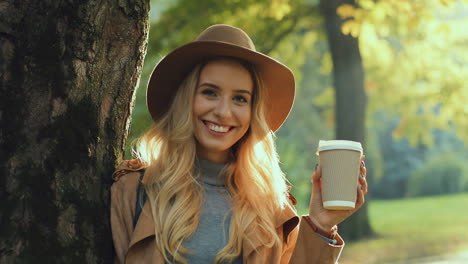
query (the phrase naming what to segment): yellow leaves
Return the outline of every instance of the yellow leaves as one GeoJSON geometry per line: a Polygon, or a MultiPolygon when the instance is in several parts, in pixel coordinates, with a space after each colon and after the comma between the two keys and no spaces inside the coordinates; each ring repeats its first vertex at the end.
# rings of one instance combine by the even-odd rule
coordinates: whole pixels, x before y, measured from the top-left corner
{"type": "Polygon", "coordinates": [[[255,32],[258,26],[254,22],[265,18],[272,18],[276,21],[281,21],[285,16],[289,15],[293,10],[291,0],[272,0],[270,1],[260,1],[249,4],[247,7],[238,12],[232,13],[232,10],[227,9],[217,15],[213,15],[213,17],[216,17],[215,21],[221,21],[224,23],[239,26],[248,32],[255,32]]]}
{"type": "Polygon", "coordinates": [[[442,34],[440,35],[448,36],[446,35],[450,34],[451,30],[450,26],[445,23],[441,23],[441,24],[437,26],[436,32],[442,34]]]}
{"type": "Polygon", "coordinates": [[[350,35],[356,38],[357,37],[358,37],[361,30],[361,22],[354,20],[349,20],[344,22],[341,29],[343,34],[348,35],[350,35]]]}
{"type": "Polygon", "coordinates": [[[372,9],[372,12],[370,12],[370,19],[373,21],[380,21],[384,20],[387,14],[387,11],[384,5],[376,5],[375,8],[372,9]]]}
{"type": "Polygon", "coordinates": [[[356,11],[356,10],[353,5],[347,4],[343,4],[337,8],[337,14],[343,19],[349,18],[354,16],[356,11]]]}
{"type": "Polygon", "coordinates": [[[396,7],[400,12],[405,13],[410,13],[412,11],[412,7],[410,3],[408,1],[402,0],[404,1],[398,1],[398,2],[396,6],[396,7]]]}
{"type": "Polygon", "coordinates": [[[290,4],[289,1],[281,0],[273,0],[271,4],[268,12],[270,16],[275,18],[275,20],[280,21],[282,18],[290,13],[292,9],[290,4]]]}
{"type": "MultiPolygon", "coordinates": [[[[408,0],[387,0],[373,1],[374,5],[361,4],[369,0],[358,0],[362,19],[355,19],[361,23],[359,27],[352,22],[342,28],[350,34],[354,27],[360,30],[359,35],[360,49],[366,73],[365,89],[369,99],[369,110],[391,112],[401,117],[399,125],[392,134],[396,138],[407,137],[412,144],[432,144],[431,130],[435,128],[446,130],[457,130],[458,136],[468,139],[467,131],[468,127],[468,86],[465,81],[468,74],[468,55],[466,43],[468,43],[468,19],[466,19],[466,1],[438,0],[412,1],[408,0]]],[[[344,16],[356,15],[359,9],[346,7],[339,13],[344,16]]]]}
{"type": "MultiPolygon", "coordinates": [[[[352,5],[348,4],[343,4],[338,7],[336,11],[338,16],[342,19],[346,20],[342,25],[341,29],[342,33],[346,35],[350,35],[356,38],[360,35],[362,19],[364,16],[364,10],[360,8],[356,8],[352,5]]],[[[367,6],[373,6],[369,3],[373,1],[368,0],[367,6]]],[[[367,1],[362,1],[365,2],[367,1]]]]}
{"type": "Polygon", "coordinates": [[[416,17],[412,17],[407,20],[407,28],[411,30],[415,30],[419,24],[420,23],[420,19],[416,17]]]}
{"type": "Polygon", "coordinates": [[[361,32],[359,36],[360,47],[361,54],[364,60],[364,63],[367,64],[371,62],[379,67],[388,67],[393,62],[394,58],[394,52],[393,48],[386,39],[381,36],[387,36],[382,34],[382,29],[377,33],[375,26],[367,23],[366,23],[361,26],[361,32]]]}
{"type": "Polygon", "coordinates": [[[375,3],[374,0],[361,0],[360,2],[359,0],[359,5],[364,9],[369,10],[367,9],[371,9],[375,7],[375,3]]]}
{"type": "Polygon", "coordinates": [[[445,6],[448,7],[457,2],[457,0],[440,0],[440,3],[445,6]]]}

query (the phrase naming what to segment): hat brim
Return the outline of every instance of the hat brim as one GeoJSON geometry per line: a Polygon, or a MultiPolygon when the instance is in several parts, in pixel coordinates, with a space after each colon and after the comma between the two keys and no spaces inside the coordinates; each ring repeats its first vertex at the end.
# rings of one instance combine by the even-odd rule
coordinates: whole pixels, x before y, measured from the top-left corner
{"type": "Polygon", "coordinates": [[[293,74],[289,68],[276,60],[261,53],[238,46],[223,42],[215,41],[195,41],[182,46],[176,49],[163,58],[155,67],[152,73],[148,84],[147,93],[147,105],[152,118],[156,122],[167,112],[181,82],[190,72],[196,64],[211,57],[233,57],[242,59],[251,63],[255,66],[266,89],[266,102],[265,106],[267,123],[272,131],[278,130],[287,118],[291,110],[294,101],[295,91],[295,83],[293,74]]]}

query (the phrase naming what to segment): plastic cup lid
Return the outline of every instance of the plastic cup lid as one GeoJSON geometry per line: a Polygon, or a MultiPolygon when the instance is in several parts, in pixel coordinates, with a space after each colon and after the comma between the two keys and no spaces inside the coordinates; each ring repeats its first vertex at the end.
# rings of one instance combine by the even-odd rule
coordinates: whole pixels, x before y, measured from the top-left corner
{"type": "Polygon", "coordinates": [[[342,149],[359,151],[362,155],[363,151],[362,146],[360,142],[345,140],[320,140],[319,143],[318,147],[317,154],[322,151],[338,149],[342,149]]]}

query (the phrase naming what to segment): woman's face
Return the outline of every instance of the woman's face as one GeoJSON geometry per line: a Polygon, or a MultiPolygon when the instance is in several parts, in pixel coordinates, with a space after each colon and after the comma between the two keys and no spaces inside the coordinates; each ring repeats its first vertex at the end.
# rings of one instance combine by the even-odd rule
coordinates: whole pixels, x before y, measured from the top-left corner
{"type": "Polygon", "coordinates": [[[229,149],[239,140],[244,136],[250,126],[253,90],[254,84],[251,75],[247,69],[243,67],[240,63],[233,60],[223,59],[209,62],[205,65],[201,71],[199,81],[197,85],[194,99],[193,110],[195,121],[195,137],[197,141],[197,154],[204,158],[219,163],[225,162],[229,154],[229,149]]]}

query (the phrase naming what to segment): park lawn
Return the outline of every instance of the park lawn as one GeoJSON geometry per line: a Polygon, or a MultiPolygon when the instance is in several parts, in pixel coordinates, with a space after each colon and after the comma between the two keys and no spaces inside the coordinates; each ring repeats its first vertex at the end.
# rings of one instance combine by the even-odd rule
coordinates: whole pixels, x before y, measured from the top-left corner
{"type": "Polygon", "coordinates": [[[429,256],[442,256],[451,255],[463,250],[468,250],[468,193],[460,194],[384,201],[374,200],[369,203],[369,215],[371,226],[378,234],[376,238],[346,244],[340,260],[340,264],[387,263],[411,263],[410,260],[429,256]]]}

